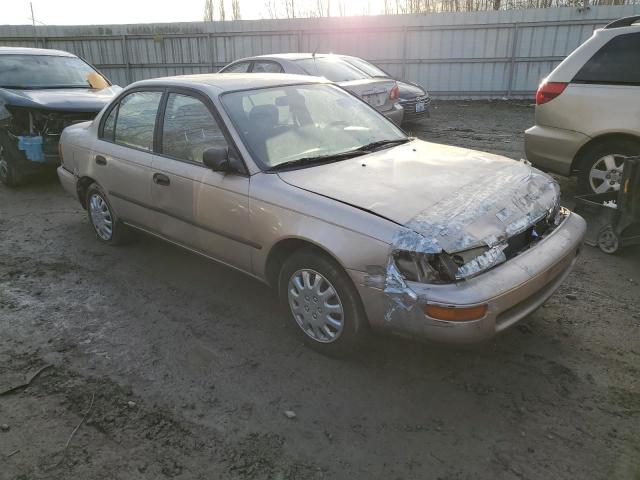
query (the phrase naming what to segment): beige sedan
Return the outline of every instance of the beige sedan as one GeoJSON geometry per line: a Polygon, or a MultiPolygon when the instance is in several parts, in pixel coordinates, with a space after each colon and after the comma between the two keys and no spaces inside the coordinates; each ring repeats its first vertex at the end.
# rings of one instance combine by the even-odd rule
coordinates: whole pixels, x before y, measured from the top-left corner
{"type": "Polygon", "coordinates": [[[372,107],[331,83],[309,77],[279,74],[216,74],[145,80],[129,86],[92,121],[67,127],[61,139],[63,162],[58,171],[63,186],[83,204],[99,241],[114,245],[125,240],[131,229],[144,231],[245,273],[274,287],[290,315],[292,326],[306,343],[326,354],[339,355],[349,352],[370,328],[445,342],[474,342],[489,338],[527,316],[553,293],[573,267],[586,229],[583,219],[559,206],[559,186],[549,177],[524,163],[477,151],[428,143],[409,137],[372,107]]]}

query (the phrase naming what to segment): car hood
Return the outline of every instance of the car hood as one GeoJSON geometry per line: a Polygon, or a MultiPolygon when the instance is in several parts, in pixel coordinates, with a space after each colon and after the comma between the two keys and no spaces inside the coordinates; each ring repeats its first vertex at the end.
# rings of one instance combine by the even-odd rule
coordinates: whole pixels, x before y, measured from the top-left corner
{"type": "Polygon", "coordinates": [[[86,112],[98,112],[122,89],[117,86],[112,86],[101,90],[91,89],[72,88],[66,89],[42,89],[34,90],[0,89],[0,96],[6,105],[19,107],[61,111],[86,112]]]}
{"type": "Polygon", "coordinates": [[[557,208],[559,200],[559,190],[556,182],[550,177],[527,164],[487,153],[415,140],[406,144],[349,160],[279,173],[281,179],[292,185],[336,200],[370,212],[405,227],[394,242],[398,248],[433,253],[444,251],[453,253],[483,245],[493,246],[524,230],[557,208]]]}

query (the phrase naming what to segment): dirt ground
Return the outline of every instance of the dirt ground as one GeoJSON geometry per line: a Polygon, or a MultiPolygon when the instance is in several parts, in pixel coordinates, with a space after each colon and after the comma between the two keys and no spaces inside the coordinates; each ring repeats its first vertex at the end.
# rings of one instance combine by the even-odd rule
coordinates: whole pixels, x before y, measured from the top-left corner
{"type": "MultiPolygon", "coordinates": [[[[519,326],[485,344],[464,350],[376,335],[353,359],[340,361],[323,357],[299,344],[287,330],[272,291],[256,281],[157,240],[141,237],[125,248],[104,247],[95,240],[79,203],[66,195],[55,180],[44,180],[14,191],[0,186],[0,393],[0,443],[0,479],[9,479],[524,479],[640,479],[640,249],[631,249],[612,257],[586,246],[577,267],[557,293],[519,326]],[[39,371],[27,387],[19,387],[39,371]]],[[[412,130],[423,139],[501,153],[516,159],[523,157],[523,130],[533,123],[533,108],[524,104],[501,102],[438,103],[430,120],[412,130]]],[[[567,204],[571,204],[574,181],[561,181],[567,204]]]]}

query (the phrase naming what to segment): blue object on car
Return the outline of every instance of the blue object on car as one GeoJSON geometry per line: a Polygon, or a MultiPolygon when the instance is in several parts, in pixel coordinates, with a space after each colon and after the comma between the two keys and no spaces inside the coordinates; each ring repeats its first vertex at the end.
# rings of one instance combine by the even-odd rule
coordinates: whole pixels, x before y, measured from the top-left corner
{"type": "Polygon", "coordinates": [[[18,136],[18,149],[24,151],[26,156],[29,160],[37,162],[41,162],[45,160],[43,149],[43,140],[42,136],[35,136],[31,137],[23,136],[18,136]]]}

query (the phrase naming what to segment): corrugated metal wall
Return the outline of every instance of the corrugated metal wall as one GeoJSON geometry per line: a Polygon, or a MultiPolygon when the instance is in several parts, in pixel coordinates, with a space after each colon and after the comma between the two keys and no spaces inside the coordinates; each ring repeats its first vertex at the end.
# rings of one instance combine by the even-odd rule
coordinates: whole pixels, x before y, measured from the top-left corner
{"type": "Polygon", "coordinates": [[[137,80],[159,76],[213,72],[233,60],[250,55],[285,52],[312,51],[352,54],[370,60],[396,76],[417,82],[427,87],[432,94],[446,98],[522,98],[532,96],[540,80],[569,53],[592,34],[593,30],[616,18],[640,13],[640,6],[597,6],[583,12],[570,7],[512,11],[306,19],[91,26],[37,26],[37,40],[31,26],[0,26],[0,46],[36,46],[65,50],[80,55],[98,67],[115,83],[125,85],[137,80]]]}

